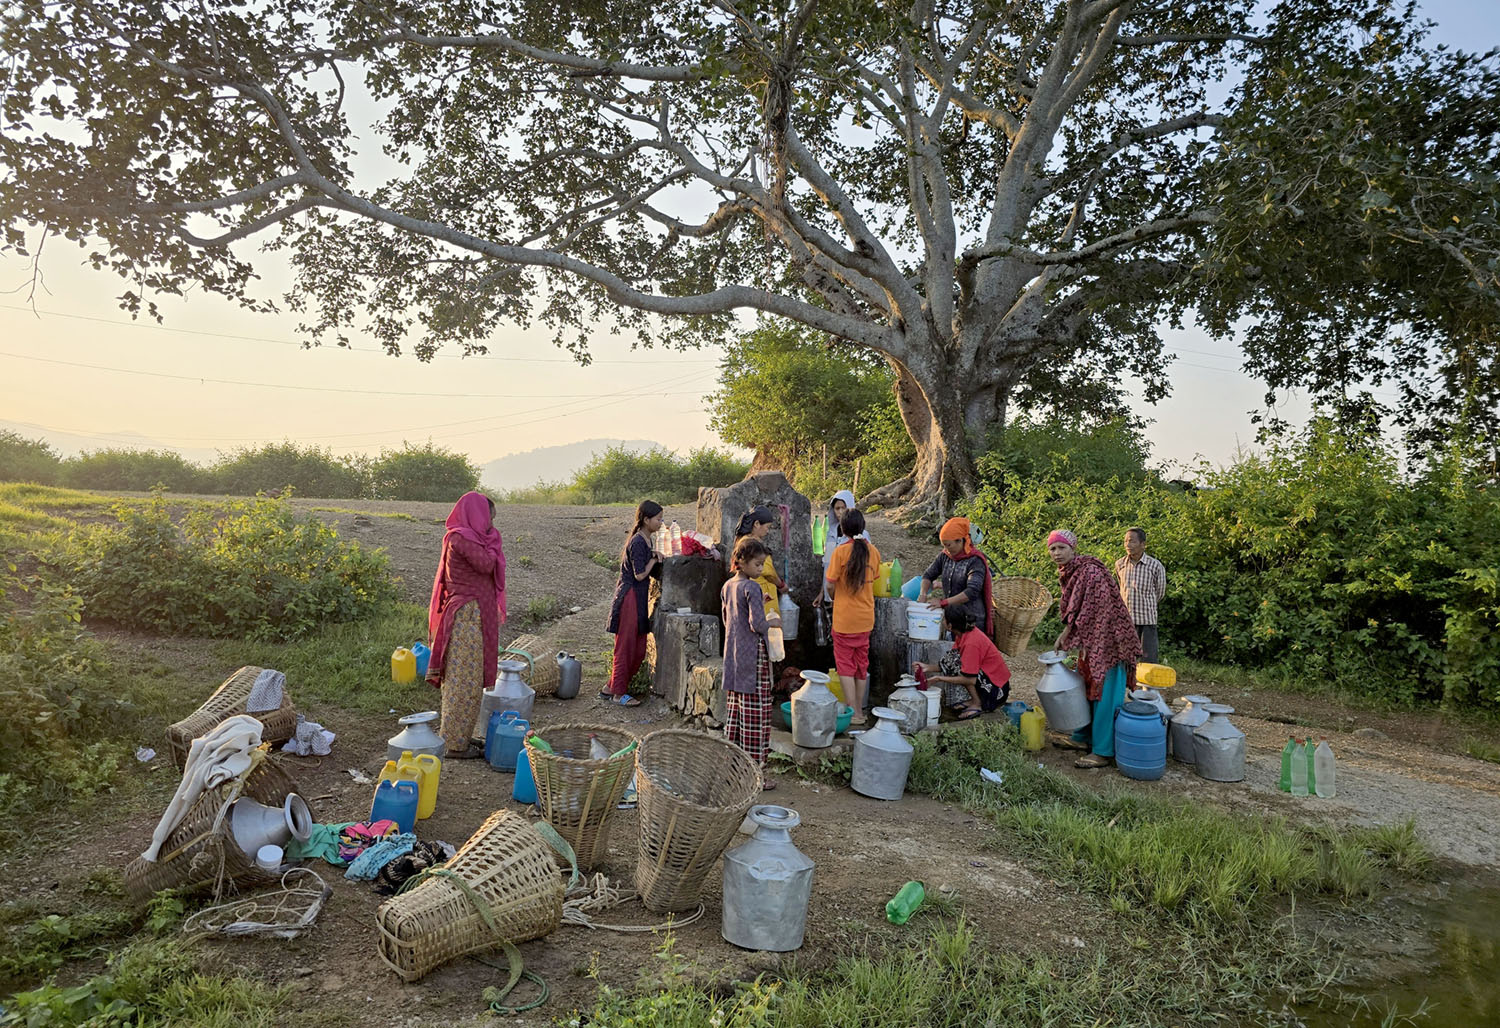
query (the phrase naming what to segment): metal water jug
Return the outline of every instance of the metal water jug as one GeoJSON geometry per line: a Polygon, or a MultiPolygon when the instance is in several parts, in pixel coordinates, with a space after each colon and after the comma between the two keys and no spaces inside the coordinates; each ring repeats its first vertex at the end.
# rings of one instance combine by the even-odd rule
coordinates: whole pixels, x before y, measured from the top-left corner
{"type": "Polygon", "coordinates": [[[913,746],[903,738],[897,726],[903,717],[902,713],[887,707],[876,707],[870,712],[877,720],[875,727],[858,735],[854,741],[851,788],[862,795],[885,800],[898,800],[902,797],[913,754],[913,746]]]}
{"type": "Polygon", "coordinates": [[[829,676],[825,673],[809,670],[801,673],[805,684],[792,695],[791,700],[793,742],[798,746],[806,748],[822,748],[832,745],[836,732],[839,701],[827,687],[829,676]]]}
{"type": "Polygon", "coordinates": [[[582,663],[573,655],[561,651],[557,654],[556,661],[558,668],[558,684],[556,694],[558,699],[571,699],[576,697],[580,691],[582,676],[582,663]]]}
{"type": "Polygon", "coordinates": [[[299,795],[290,792],[280,806],[267,806],[247,797],[235,800],[229,815],[231,836],[247,855],[254,857],[262,846],[271,845],[284,847],[292,838],[302,841],[309,840],[314,820],[309,807],[299,795]]]}
{"type": "Polygon", "coordinates": [[[1235,711],[1229,705],[1208,703],[1202,709],[1210,715],[1208,721],[1195,729],[1193,735],[1196,770],[1201,777],[1213,781],[1236,782],[1244,780],[1246,749],[1245,734],[1229,722],[1228,715],[1235,711]]]}
{"type": "Polygon", "coordinates": [[[801,822],[796,811],[773,805],[755,805],[747,816],[756,826],[751,840],[726,852],[723,858],[721,934],[726,941],[745,949],[784,952],[799,949],[803,942],[815,864],[790,841],[789,830],[801,822]]]}
{"type": "Polygon", "coordinates": [[[399,733],[388,740],[386,760],[398,761],[406,750],[415,755],[428,754],[441,758],[445,756],[446,748],[442,738],[432,726],[440,717],[438,711],[424,711],[398,718],[398,723],[404,727],[399,733]]]}
{"type": "Polygon", "coordinates": [[[916,688],[915,679],[908,675],[903,675],[888,697],[886,706],[899,712],[904,716],[899,728],[904,734],[913,735],[923,730],[926,726],[928,719],[928,697],[916,688]]]}
{"type": "Polygon", "coordinates": [[[1086,687],[1083,676],[1065,666],[1066,651],[1054,650],[1042,653],[1038,658],[1043,667],[1043,672],[1036,691],[1039,702],[1045,714],[1048,727],[1056,732],[1074,732],[1092,723],[1092,709],[1087,697],[1086,687]]]}
{"type": "Polygon", "coordinates": [[[486,738],[490,717],[496,711],[515,711],[518,717],[529,722],[532,718],[535,693],[520,676],[527,667],[526,662],[518,660],[500,660],[497,665],[497,679],[495,685],[482,693],[479,713],[474,734],[479,738],[486,738]]]}
{"type": "Polygon", "coordinates": [[[1169,725],[1169,748],[1171,756],[1181,762],[1191,764],[1195,762],[1193,732],[1199,726],[1207,722],[1209,714],[1202,708],[1212,700],[1202,695],[1189,695],[1182,698],[1183,706],[1171,719],[1169,725]]]}

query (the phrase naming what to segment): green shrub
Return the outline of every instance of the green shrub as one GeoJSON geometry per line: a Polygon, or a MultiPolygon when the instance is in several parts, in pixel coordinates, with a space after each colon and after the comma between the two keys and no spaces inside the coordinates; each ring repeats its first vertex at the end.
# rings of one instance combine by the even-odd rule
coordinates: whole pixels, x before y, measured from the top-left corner
{"type": "Polygon", "coordinates": [[[49,444],[41,440],[28,439],[9,430],[0,430],[0,481],[32,482],[41,485],[54,485],[59,481],[60,458],[49,444]]]}
{"type": "Polygon", "coordinates": [[[452,502],[465,493],[479,488],[479,473],[466,456],[429,443],[419,447],[405,442],[400,450],[384,450],[369,466],[370,495],[376,499],[445,502],[452,502]]]}
{"type": "Polygon", "coordinates": [[[161,485],[171,492],[185,493],[205,491],[212,485],[210,476],[201,468],[174,452],[112,448],[85,453],[62,464],[62,480],[65,485],[79,489],[130,491],[149,491],[161,485]]]}
{"type": "MultiPolygon", "coordinates": [[[[988,550],[1004,573],[1034,576],[1056,591],[1056,574],[1042,546],[1048,530],[1065,525],[1078,533],[1081,550],[1112,563],[1131,524],[1147,528],[1150,549],[1168,568],[1169,593],[1159,615],[1164,649],[1197,659],[1295,676],[1309,688],[1347,689],[1403,705],[1440,701],[1452,707],[1500,705],[1500,494],[1439,471],[1403,480],[1396,455],[1380,445],[1356,443],[1320,424],[1301,440],[1221,469],[1201,467],[1196,490],[1179,491],[1150,478],[1085,482],[1051,473],[1030,479],[1007,471],[977,495],[967,511],[988,535],[988,550]]],[[[1058,631],[1055,614],[1038,629],[1043,638],[1058,631]]]]}
{"type": "Polygon", "coordinates": [[[177,634],[215,636],[298,637],[322,624],[358,620],[396,595],[385,555],[341,540],[334,529],[315,519],[298,520],[285,500],[262,498],[189,511],[180,526],[174,523],[160,494],[146,505],[116,507],[117,524],[78,529],[60,550],[46,557],[80,594],[87,617],[132,627],[177,634]]]}
{"type": "Polygon", "coordinates": [[[567,483],[543,484],[507,493],[503,501],[509,503],[633,504],[648,497],[666,505],[696,500],[699,486],[720,487],[742,480],[749,466],[723,452],[708,447],[692,450],[685,458],[659,447],[638,453],[621,447],[611,447],[596,456],[567,483]]]}
{"type": "Polygon", "coordinates": [[[279,492],[290,486],[300,495],[321,498],[358,498],[366,495],[368,476],[362,461],[352,457],[339,458],[326,449],[311,446],[301,447],[290,441],[251,449],[241,449],[221,458],[211,470],[217,492],[244,496],[279,492]]]}

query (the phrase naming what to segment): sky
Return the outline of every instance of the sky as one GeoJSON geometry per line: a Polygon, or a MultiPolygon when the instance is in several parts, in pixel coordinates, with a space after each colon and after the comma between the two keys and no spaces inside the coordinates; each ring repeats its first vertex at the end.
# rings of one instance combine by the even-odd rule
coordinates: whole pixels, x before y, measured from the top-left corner
{"type": "MultiPolygon", "coordinates": [[[[356,339],[354,349],[300,347],[294,315],[251,315],[214,296],[160,299],[166,323],[131,322],[115,300],[125,287],[113,274],[88,269],[84,252],[53,239],[33,299],[30,269],[14,257],[0,263],[0,420],[135,445],[142,437],[198,455],[287,439],[360,454],[427,440],[468,454],[479,464],[510,453],[595,438],[653,438],[675,450],[721,443],[708,427],[704,398],[715,386],[719,353],[632,350],[629,339],[600,332],[591,344],[595,363],[585,368],[552,346],[544,330],[504,329],[489,341],[489,355],[473,359],[444,354],[429,363],[386,355],[369,340],[356,339]]],[[[1191,329],[1167,333],[1168,351],[1174,354],[1171,397],[1155,405],[1139,404],[1156,461],[1172,467],[1190,465],[1200,457],[1221,464],[1255,440],[1249,412],[1263,407],[1264,388],[1240,372],[1236,346],[1191,329]]],[[[1437,25],[1435,40],[1472,50],[1500,46],[1500,23],[1491,0],[1428,0],[1423,10],[1437,25]]],[[[1304,417],[1307,408],[1296,395],[1285,395],[1277,408],[1283,416],[1304,417]]],[[[267,295],[279,295],[285,273],[265,265],[267,295]]]]}

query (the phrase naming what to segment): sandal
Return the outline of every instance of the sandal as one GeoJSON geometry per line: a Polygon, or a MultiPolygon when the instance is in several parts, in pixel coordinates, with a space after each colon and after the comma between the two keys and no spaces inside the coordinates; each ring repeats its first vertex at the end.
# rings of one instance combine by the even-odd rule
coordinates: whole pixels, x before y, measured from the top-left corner
{"type": "Polygon", "coordinates": [[[1078,768],[1091,769],[1103,768],[1109,766],[1112,762],[1110,758],[1091,753],[1076,760],[1074,766],[1078,768]]]}
{"type": "Polygon", "coordinates": [[[761,787],[763,792],[773,791],[777,789],[777,783],[769,778],[763,778],[762,785],[761,787]]]}
{"type": "Polygon", "coordinates": [[[1070,735],[1066,735],[1059,733],[1048,733],[1048,740],[1053,745],[1059,748],[1073,750],[1086,751],[1088,747],[1083,743],[1073,739],[1070,735]]]}
{"type": "Polygon", "coordinates": [[[980,717],[983,712],[980,708],[974,707],[964,707],[954,720],[961,721],[966,721],[975,719],[980,717]]]}
{"type": "Polygon", "coordinates": [[[612,701],[615,699],[614,694],[607,689],[601,691],[597,694],[599,698],[612,701]]]}
{"type": "Polygon", "coordinates": [[[642,700],[627,693],[619,697],[612,699],[612,702],[624,707],[640,707],[642,700]]]}

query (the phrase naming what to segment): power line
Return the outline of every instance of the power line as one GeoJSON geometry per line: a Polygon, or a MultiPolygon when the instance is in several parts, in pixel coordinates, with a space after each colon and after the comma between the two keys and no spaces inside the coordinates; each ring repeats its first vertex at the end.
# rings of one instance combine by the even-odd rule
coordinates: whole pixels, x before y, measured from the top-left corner
{"type": "MultiPolygon", "coordinates": [[[[136,321],[123,321],[79,314],[38,310],[28,306],[0,304],[0,309],[105,324],[125,328],[146,329],[188,335],[244,341],[264,342],[305,349],[303,342],[268,337],[186,329],[136,321]]],[[[559,357],[550,358],[520,357],[486,354],[467,355],[439,353],[434,356],[443,359],[476,360],[490,360],[510,362],[578,364],[574,359],[559,357]]],[[[591,360],[591,364],[719,364],[718,359],[665,357],[649,359],[609,359],[591,360]]],[[[331,348],[347,352],[387,354],[382,348],[341,346],[331,348]]]]}
{"type": "MultiPolygon", "coordinates": [[[[617,393],[580,394],[544,394],[532,392],[513,394],[488,393],[416,392],[408,390],[391,390],[313,386],[285,383],[270,383],[148,371],[137,369],[106,366],[0,351],[0,356],[76,368],[181,381],[300,391],[371,395],[390,395],[410,398],[479,399],[518,399],[541,398],[572,400],[595,399],[617,395],[617,393]]],[[[681,392],[660,395],[687,395],[695,391],[681,392]]],[[[714,372],[700,371],[693,375],[706,375],[714,372]]]]}

